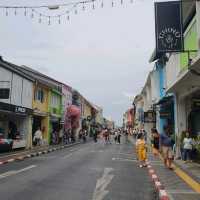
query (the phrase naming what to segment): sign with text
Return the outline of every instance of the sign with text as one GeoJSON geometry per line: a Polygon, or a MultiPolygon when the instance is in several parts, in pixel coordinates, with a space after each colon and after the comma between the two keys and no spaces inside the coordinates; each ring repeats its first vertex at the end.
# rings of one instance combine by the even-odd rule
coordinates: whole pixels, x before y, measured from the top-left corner
{"type": "Polygon", "coordinates": [[[181,1],[170,1],[168,2],[155,2],[155,23],[156,43],[156,49],[157,53],[178,52],[180,52],[184,50],[183,30],[182,15],[182,5],[181,1]]]}
{"type": "Polygon", "coordinates": [[[155,123],[156,121],[156,113],[153,111],[146,111],[148,112],[144,112],[144,122],[147,123],[155,123]]]}

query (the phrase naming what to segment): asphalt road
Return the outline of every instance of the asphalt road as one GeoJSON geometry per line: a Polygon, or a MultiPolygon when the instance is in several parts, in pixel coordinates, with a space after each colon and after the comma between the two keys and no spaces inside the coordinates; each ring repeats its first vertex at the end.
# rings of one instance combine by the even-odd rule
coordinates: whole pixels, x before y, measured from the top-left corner
{"type": "Polygon", "coordinates": [[[92,142],[43,155],[20,162],[16,162],[1,166],[0,167],[0,199],[5,200],[72,200],[154,200],[155,198],[153,185],[145,168],[141,169],[139,168],[133,152],[133,148],[131,144],[109,144],[105,145],[100,141],[96,144],[92,142]]]}

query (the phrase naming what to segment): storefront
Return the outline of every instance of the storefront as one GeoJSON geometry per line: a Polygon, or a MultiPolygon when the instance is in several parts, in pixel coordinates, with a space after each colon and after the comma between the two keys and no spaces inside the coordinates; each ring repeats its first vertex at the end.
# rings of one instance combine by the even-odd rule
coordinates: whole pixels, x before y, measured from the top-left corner
{"type": "Polygon", "coordinates": [[[163,133],[164,130],[162,129],[165,127],[167,127],[171,134],[175,136],[175,129],[174,112],[174,100],[173,96],[166,96],[162,98],[157,105],[158,107],[159,105],[158,114],[158,123],[160,123],[156,126],[159,127],[159,132],[162,133],[163,133]]]}
{"type": "Polygon", "coordinates": [[[61,120],[61,116],[53,115],[51,115],[50,118],[50,124],[49,128],[50,127],[49,129],[50,133],[49,131],[50,137],[50,144],[57,144],[61,141],[59,141],[59,137],[60,131],[63,131],[63,125],[61,120]]]}
{"type": "Polygon", "coordinates": [[[196,137],[200,135],[200,122],[199,124],[200,120],[200,96],[196,96],[192,97],[190,103],[191,105],[191,109],[188,116],[188,129],[191,133],[194,136],[192,137],[196,137]]]}
{"type": "MultiPolygon", "coordinates": [[[[21,148],[25,148],[25,147],[29,146],[31,130],[31,117],[33,112],[32,109],[27,108],[14,105],[1,102],[0,103],[0,132],[2,140],[6,143],[8,141],[12,142],[12,145],[9,150],[21,148]]],[[[1,144],[3,147],[3,142],[1,144]]],[[[1,152],[1,147],[0,150],[1,152]]]]}
{"type": "Polygon", "coordinates": [[[48,113],[43,112],[39,112],[35,110],[34,111],[32,125],[32,138],[33,138],[35,133],[38,129],[39,128],[41,129],[43,141],[42,140],[42,145],[47,145],[48,143],[48,136],[49,122],[49,118],[48,113]]]}

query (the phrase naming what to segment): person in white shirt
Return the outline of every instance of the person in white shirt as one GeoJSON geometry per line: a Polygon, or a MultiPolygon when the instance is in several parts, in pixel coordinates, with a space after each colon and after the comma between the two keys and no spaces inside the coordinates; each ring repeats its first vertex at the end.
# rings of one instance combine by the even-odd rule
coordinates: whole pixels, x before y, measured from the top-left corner
{"type": "Polygon", "coordinates": [[[192,138],[191,138],[189,133],[187,131],[186,136],[183,141],[183,159],[185,162],[190,161],[190,162],[192,161],[191,158],[191,154],[192,150],[193,142],[192,138]]]}
{"type": "Polygon", "coordinates": [[[36,132],[35,132],[33,140],[36,146],[37,145],[41,145],[42,141],[42,132],[39,126],[36,132]]]}

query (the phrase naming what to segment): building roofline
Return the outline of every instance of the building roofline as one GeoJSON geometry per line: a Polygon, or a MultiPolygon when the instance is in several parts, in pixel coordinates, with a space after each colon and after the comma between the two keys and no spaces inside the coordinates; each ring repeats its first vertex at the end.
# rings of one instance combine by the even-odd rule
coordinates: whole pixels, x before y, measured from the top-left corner
{"type": "Polygon", "coordinates": [[[31,81],[34,82],[35,82],[35,78],[34,80],[33,78],[29,76],[25,73],[21,71],[20,71],[13,66],[20,67],[9,62],[5,61],[2,59],[0,59],[0,66],[19,75],[23,77],[23,78],[27,78],[26,79],[31,81]]]}

